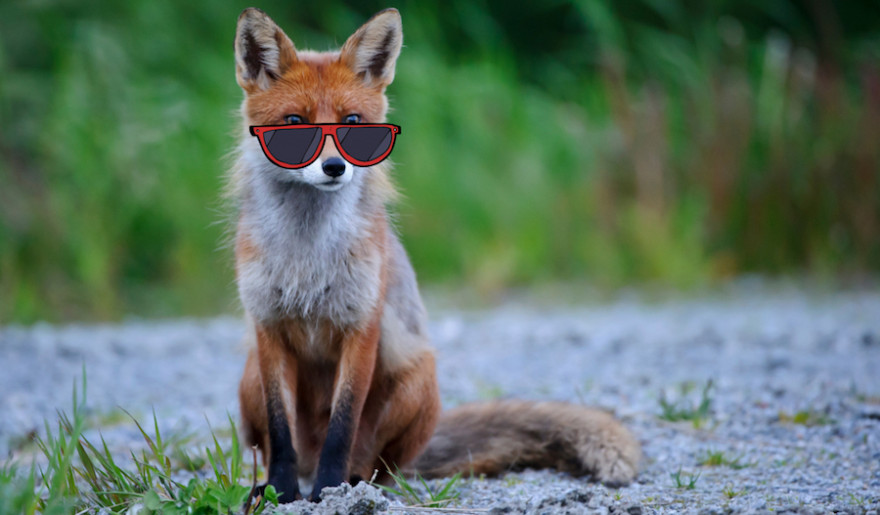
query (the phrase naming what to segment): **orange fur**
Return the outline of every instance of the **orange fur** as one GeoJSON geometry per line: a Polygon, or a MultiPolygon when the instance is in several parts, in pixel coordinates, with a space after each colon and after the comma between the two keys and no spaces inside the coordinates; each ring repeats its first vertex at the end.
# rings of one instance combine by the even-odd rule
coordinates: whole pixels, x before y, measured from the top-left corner
{"type": "Polygon", "coordinates": [[[237,233],[235,241],[235,258],[238,265],[256,260],[260,258],[261,252],[257,245],[246,231],[240,229],[237,233]]]}
{"type": "Polygon", "coordinates": [[[360,113],[365,123],[384,123],[387,104],[381,91],[363,85],[353,71],[337,60],[338,54],[310,54],[294,62],[272,90],[257,91],[249,96],[245,103],[245,115],[259,125],[283,124],[285,115],[292,113],[302,113],[310,123],[336,123],[348,113],[360,113]]]}

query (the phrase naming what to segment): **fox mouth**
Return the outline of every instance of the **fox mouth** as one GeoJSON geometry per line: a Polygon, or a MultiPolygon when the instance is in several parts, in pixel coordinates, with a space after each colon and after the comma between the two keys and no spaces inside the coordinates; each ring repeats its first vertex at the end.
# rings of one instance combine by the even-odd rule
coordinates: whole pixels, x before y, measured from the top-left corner
{"type": "Polygon", "coordinates": [[[337,179],[330,179],[330,180],[323,182],[313,184],[317,189],[324,191],[336,191],[342,188],[346,183],[337,179]]]}

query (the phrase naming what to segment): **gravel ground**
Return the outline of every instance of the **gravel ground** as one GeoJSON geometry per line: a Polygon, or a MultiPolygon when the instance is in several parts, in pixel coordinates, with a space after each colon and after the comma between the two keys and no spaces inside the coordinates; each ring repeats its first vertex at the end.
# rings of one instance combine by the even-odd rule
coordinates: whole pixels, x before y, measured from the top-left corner
{"type": "MultiPolygon", "coordinates": [[[[599,406],[616,413],[643,443],[645,457],[638,483],[616,490],[551,471],[524,471],[496,479],[463,480],[458,507],[466,512],[517,513],[727,513],[731,512],[858,513],[880,512],[880,295],[873,293],[817,293],[763,287],[735,289],[696,299],[649,302],[637,295],[602,304],[563,307],[520,300],[482,311],[434,310],[431,331],[437,351],[441,391],[446,405],[498,397],[569,400],[599,406]],[[707,384],[710,404],[699,422],[662,420],[661,400],[694,411],[707,384]],[[721,465],[702,464],[712,452],[721,465]]],[[[132,321],[119,325],[0,327],[0,392],[0,456],[16,455],[22,436],[38,428],[58,409],[69,409],[72,384],[86,366],[89,410],[101,421],[103,435],[124,455],[140,438],[132,424],[111,415],[118,405],[146,420],[154,408],[163,427],[208,435],[208,427],[227,427],[226,413],[237,413],[235,390],[245,355],[240,343],[244,324],[232,317],[208,320],[132,321]]],[[[291,509],[316,513],[402,511],[399,501],[386,501],[366,486],[350,490],[345,487],[322,505],[300,505],[291,509]]]]}

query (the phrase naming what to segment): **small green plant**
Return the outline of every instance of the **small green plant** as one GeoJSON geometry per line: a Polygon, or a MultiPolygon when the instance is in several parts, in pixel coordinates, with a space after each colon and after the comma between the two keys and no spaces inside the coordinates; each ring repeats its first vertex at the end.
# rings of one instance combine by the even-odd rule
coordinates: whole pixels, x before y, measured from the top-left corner
{"type": "Polygon", "coordinates": [[[833,421],[826,414],[813,410],[801,410],[792,415],[782,411],[779,412],[779,422],[784,423],[802,425],[809,427],[831,424],[833,421]]]}
{"type": "Polygon", "coordinates": [[[862,507],[867,503],[865,497],[859,496],[851,492],[847,495],[849,495],[849,500],[850,504],[862,507]]]}
{"type": "Polygon", "coordinates": [[[45,456],[48,462],[47,467],[39,472],[40,480],[38,486],[33,492],[38,511],[42,513],[62,512],[66,509],[76,508],[78,512],[85,503],[75,498],[79,496],[79,487],[77,483],[73,459],[85,425],[84,409],[87,390],[87,379],[83,370],[82,389],[82,399],[78,394],[76,383],[74,383],[72,397],[72,407],[73,419],[68,418],[66,414],[60,412],[57,424],[57,433],[53,433],[51,426],[46,422],[46,438],[37,438],[35,443],[45,456]]]}
{"type": "Polygon", "coordinates": [[[519,477],[513,475],[509,475],[504,478],[504,485],[509,488],[515,486],[522,484],[523,480],[519,477]]]}
{"type": "Polygon", "coordinates": [[[708,451],[705,457],[699,461],[699,465],[706,466],[720,466],[724,464],[726,459],[722,451],[708,451]]]}
{"type": "Polygon", "coordinates": [[[741,490],[737,491],[731,486],[727,486],[722,492],[728,499],[732,499],[738,496],[744,495],[746,492],[745,490],[741,490]]]}
{"type": "Polygon", "coordinates": [[[694,384],[690,382],[683,383],[680,388],[680,398],[675,402],[671,402],[667,400],[665,393],[661,393],[659,401],[662,412],[660,416],[661,419],[674,422],[681,421],[690,421],[695,428],[700,428],[709,417],[712,401],[710,393],[714,385],[713,380],[709,379],[706,383],[701,392],[700,402],[695,405],[691,402],[687,402],[686,399],[694,388],[694,384]]]}
{"type": "Polygon", "coordinates": [[[680,467],[678,471],[670,474],[675,484],[676,488],[691,490],[695,489],[696,484],[701,475],[700,473],[695,474],[689,473],[683,473],[680,467]]]}
{"type": "Polygon", "coordinates": [[[456,486],[463,474],[459,473],[450,478],[438,489],[432,489],[425,479],[416,473],[415,478],[425,490],[424,496],[418,491],[417,487],[413,487],[399,468],[395,467],[396,472],[392,472],[386,463],[388,473],[395,483],[396,487],[372,483],[376,487],[400,497],[411,506],[429,508],[441,508],[458,499],[461,492],[456,486]]]}
{"type": "Polygon", "coordinates": [[[720,466],[726,466],[736,470],[739,470],[753,465],[753,463],[742,463],[742,455],[732,459],[726,456],[723,451],[707,451],[705,456],[698,461],[698,464],[702,466],[711,466],[715,467],[720,466]]]}

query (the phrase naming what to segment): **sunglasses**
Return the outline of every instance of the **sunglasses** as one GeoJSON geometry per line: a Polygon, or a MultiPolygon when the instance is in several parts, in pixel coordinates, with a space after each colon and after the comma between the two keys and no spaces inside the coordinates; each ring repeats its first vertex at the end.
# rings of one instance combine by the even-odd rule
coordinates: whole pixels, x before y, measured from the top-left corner
{"type": "Polygon", "coordinates": [[[258,138],[266,157],[278,166],[290,169],[302,168],[313,162],[320,154],[327,136],[332,136],[338,150],[347,161],[355,165],[365,167],[374,165],[386,159],[393,148],[395,137],[401,130],[400,126],[389,124],[295,124],[272,126],[250,126],[250,133],[258,138]]]}

